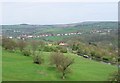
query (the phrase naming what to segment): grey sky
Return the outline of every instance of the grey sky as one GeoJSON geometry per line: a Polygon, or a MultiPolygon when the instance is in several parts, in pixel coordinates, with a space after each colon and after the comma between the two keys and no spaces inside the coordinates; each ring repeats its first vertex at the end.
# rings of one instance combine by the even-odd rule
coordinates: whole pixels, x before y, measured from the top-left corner
{"type": "Polygon", "coordinates": [[[75,2],[68,3],[70,2],[58,3],[50,3],[32,2],[6,2],[5,4],[5,1],[2,5],[2,24],[19,24],[23,23],[36,24],[59,24],[74,23],[86,21],[117,21],[118,17],[118,8],[117,3],[85,3],[75,2]]]}

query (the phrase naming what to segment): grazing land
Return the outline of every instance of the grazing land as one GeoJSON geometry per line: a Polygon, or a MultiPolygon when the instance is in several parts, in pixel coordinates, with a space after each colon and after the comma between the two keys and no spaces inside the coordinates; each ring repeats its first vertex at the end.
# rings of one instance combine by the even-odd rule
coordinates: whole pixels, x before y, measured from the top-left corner
{"type": "MultiPolygon", "coordinates": [[[[4,50],[2,55],[3,59],[3,69],[3,81],[20,81],[18,80],[25,81],[39,81],[52,80],[56,81],[61,80],[59,81],[63,80],[60,78],[61,74],[55,68],[55,67],[50,65],[49,62],[49,56],[50,52],[43,52],[43,56],[45,60],[43,64],[39,65],[38,64],[34,64],[33,61],[32,57],[24,56],[18,51],[19,52],[15,52],[15,53],[4,50]]],[[[71,80],[88,81],[105,81],[109,79],[110,78],[109,76],[113,73],[111,72],[117,71],[117,67],[115,66],[110,65],[103,63],[98,62],[81,57],[74,54],[69,53],[65,53],[65,55],[71,57],[75,58],[75,62],[72,66],[71,64],[72,69],[70,74],[67,76],[65,80],[71,80]]]]}
{"type": "Polygon", "coordinates": [[[0,44],[2,48],[2,80],[5,81],[48,81],[65,81],[63,80],[72,81],[107,81],[112,80],[114,81],[119,79],[115,77],[113,77],[117,75],[112,75],[117,71],[118,71],[117,65],[120,58],[118,56],[118,33],[117,22],[106,22],[102,21],[104,22],[86,22],[69,24],[53,25],[32,25],[28,24],[8,25],[1,25],[2,27],[2,35],[0,35],[2,43],[2,45],[0,42],[0,44]]]}

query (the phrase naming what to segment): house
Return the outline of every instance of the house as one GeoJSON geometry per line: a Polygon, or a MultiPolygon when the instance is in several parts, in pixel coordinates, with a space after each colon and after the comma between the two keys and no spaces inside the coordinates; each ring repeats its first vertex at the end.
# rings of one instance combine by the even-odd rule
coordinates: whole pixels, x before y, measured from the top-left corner
{"type": "Polygon", "coordinates": [[[67,35],[69,34],[64,34],[67,35]]]}
{"type": "Polygon", "coordinates": [[[29,38],[30,38],[34,37],[31,35],[26,36],[29,38]]]}
{"type": "Polygon", "coordinates": [[[14,37],[11,36],[8,38],[12,39],[14,37]]]}
{"type": "Polygon", "coordinates": [[[60,34],[57,34],[57,36],[60,36],[60,34]]]}
{"type": "Polygon", "coordinates": [[[68,44],[63,42],[60,42],[59,45],[62,46],[68,46],[68,44]]]}

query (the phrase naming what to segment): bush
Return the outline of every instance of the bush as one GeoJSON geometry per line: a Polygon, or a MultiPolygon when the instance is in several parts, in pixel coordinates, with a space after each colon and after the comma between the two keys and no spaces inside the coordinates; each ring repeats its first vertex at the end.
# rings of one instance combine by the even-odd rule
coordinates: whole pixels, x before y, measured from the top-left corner
{"type": "Polygon", "coordinates": [[[73,44],[72,46],[72,50],[75,50],[73,51],[78,50],[79,46],[77,44],[73,44]]]}
{"type": "MultiPolygon", "coordinates": [[[[118,71],[116,71],[110,75],[109,81],[112,83],[120,83],[120,72],[118,71]]],[[[119,68],[118,69],[119,71],[119,68]]]]}
{"type": "Polygon", "coordinates": [[[43,50],[47,52],[58,52],[58,48],[50,46],[45,46],[43,50]]]}
{"type": "Polygon", "coordinates": [[[103,57],[102,60],[103,62],[108,63],[110,62],[108,58],[107,57],[103,57]]]}
{"type": "Polygon", "coordinates": [[[93,51],[90,53],[93,60],[100,61],[102,60],[102,58],[100,54],[94,51],[93,51]]]}
{"type": "Polygon", "coordinates": [[[50,52],[54,49],[53,48],[49,46],[45,46],[44,49],[44,51],[49,52],[50,52]]]}
{"type": "Polygon", "coordinates": [[[63,47],[62,47],[60,51],[60,52],[65,53],[67,53],[67,48],[63,47]]]}
{"type": "Polygon", "coordinates": [[[36,64],[40,64],[44,61],[42,57],[38,54],[36,54],[33,58],[33,62],[36,64]]]}
{"type": "Polygon", "coordinates": [[[62,46],[57,46],[59,47],[55,47],[62,53],[67,53],[67,48],[62,46]]]}
{"type": "Polygon", "coordinates": [[[94,59],[98,61],[101,61],[101,57],[99,56],[95,56],[94,59]]]}
{"type": "Polygon", "coordinates": [[[58,52],[58,50],[55,46],[53,49],[54,52],[58,52]]]}
{"type": "Polygon", "coordinates": [[[83,56],[84,55],[82,50],[80,49],[77,50],[77,55],[83,56]]]}
{"type": "Polygon", "coordinates": [[[26,50],[25,50],[22,52],[24,56],[30,56],[31,55],[30,51],[26,50]]]}
{"type": "Polygon", "coordinates": [[[117,64],[118,60],[118,59],[114,57],[114,58],[111,59],[111,64],[113,65],[117,64]]]}

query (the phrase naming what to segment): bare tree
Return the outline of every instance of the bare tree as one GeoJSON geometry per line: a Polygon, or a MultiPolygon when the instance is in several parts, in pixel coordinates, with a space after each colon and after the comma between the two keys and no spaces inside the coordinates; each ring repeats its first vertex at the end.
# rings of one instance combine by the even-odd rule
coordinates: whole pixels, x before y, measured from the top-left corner
{"type": "Polygon", "coordinates": [[[70,67],[69,67],[72,63],[73,65],[74,59],[72,59],[68,57],[64,56],[59,66],[58,67],[58,71],[59,69],[62,74],[62,79],[65,79],[65,75],[67,74],[68,71],[69,73],[70,67]]]}
{"type": "Polygon", "coordinates": [[[13,39],[7,38],[3,37],[5,38],[2,38],[2,46],[7,50],[11,50],[11,51],[15,50],[15,49],[17,45],[15,41],[13,39]]]}
{"type": "Polygon", "coordinates": [[[37,49],[39,45],[38,41],[33,40],[31,43],[32,50],[33,52],[33,56],[34,54],[37,49]]]}
{"type": "Polygon", "coordinates": [[[23,49],[24,50],[27,45],[27,44],[24,40],[20,40],[19,42],[18,40],[18,47],[22,53],[23,49]]]}
{"type": "Polygon", "coordinates": [[[66,75],[70,68],[71,67],[69,67],[72,63],[73,65],[74,59],[70,59],[72,58],[66,56],[59,52],[55,52],[57,53],[52,53],[51,57],[50,58],[52,64],[55,64],[57,69],[62,73],[62,79],[65,79],[65,75],[66,75]]]}
{"type": "Polygon", "coordinates": [[[50,59],[51,63],[49,64],[55,64],[57,68],[59,66],[61,61],[62,61],[64,55],[62,53],[58,52],[55,52],[51,53],[50,59]]]}

